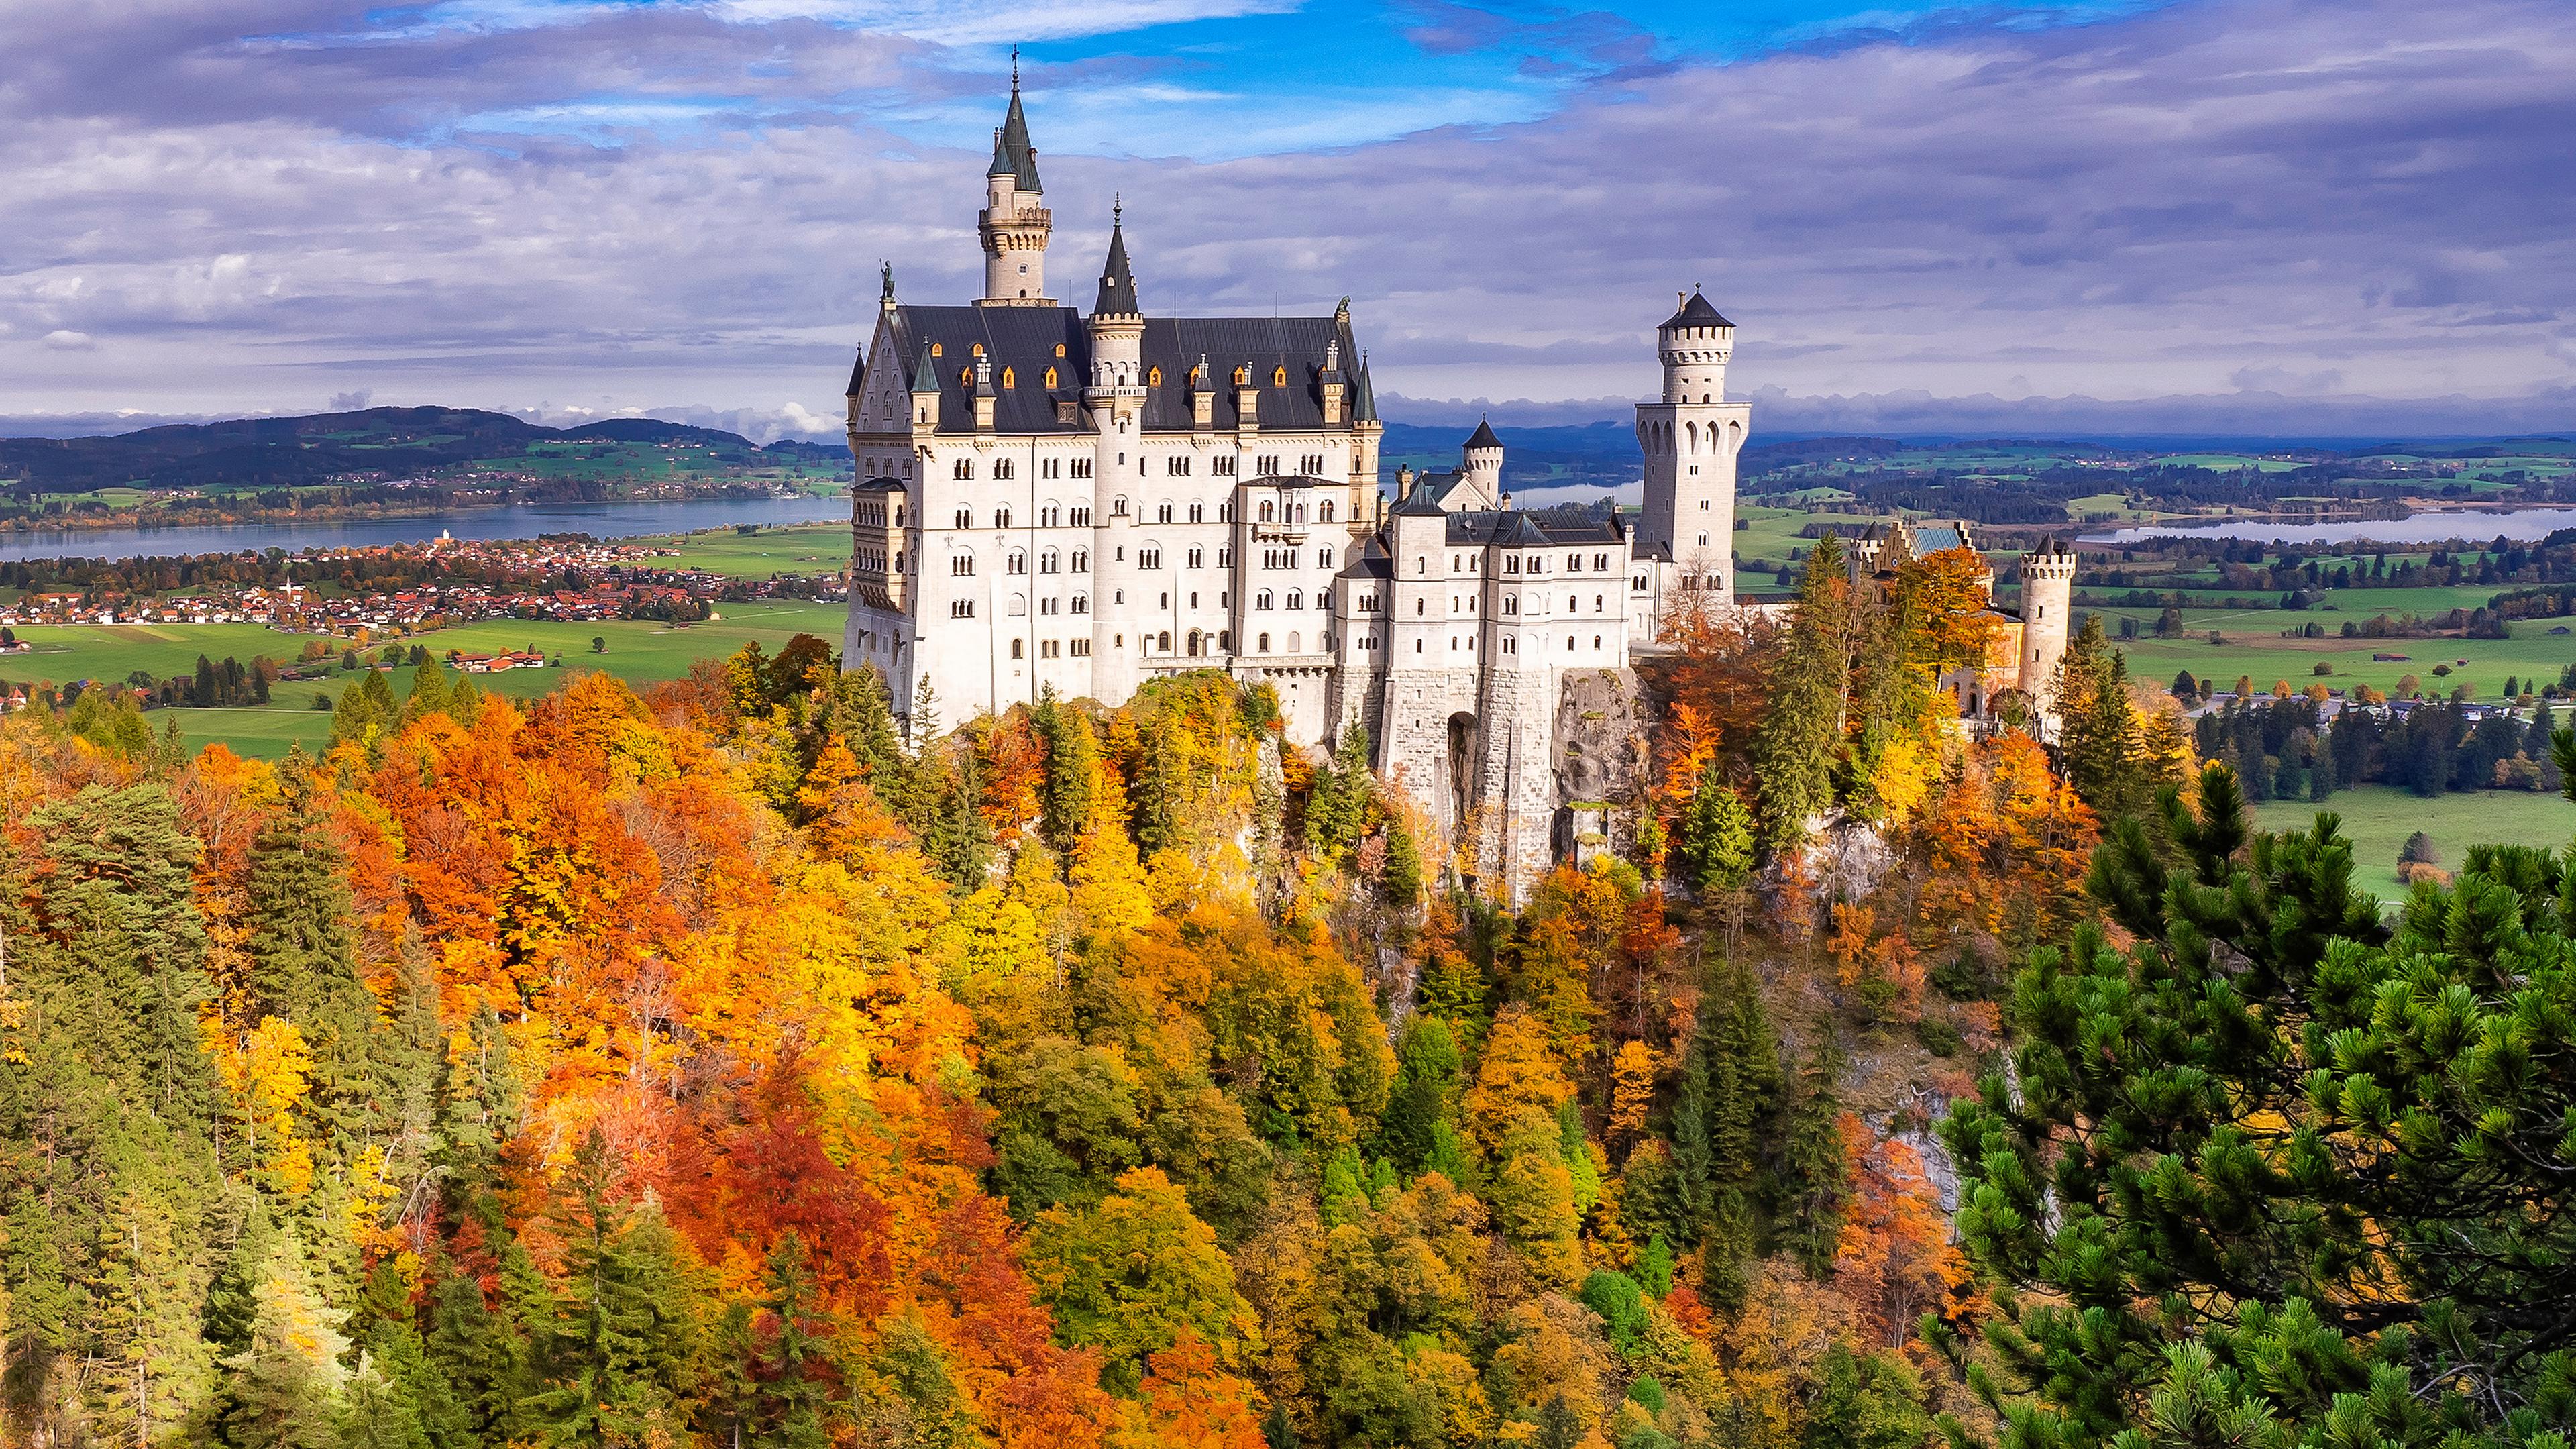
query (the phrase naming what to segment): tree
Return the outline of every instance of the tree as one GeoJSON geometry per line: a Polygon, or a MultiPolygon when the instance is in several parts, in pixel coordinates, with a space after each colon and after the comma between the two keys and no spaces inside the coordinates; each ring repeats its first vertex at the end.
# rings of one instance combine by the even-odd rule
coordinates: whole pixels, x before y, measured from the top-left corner
{"type": "Polygon", "coordinates": [[[613,1169],[604,1137],[595,1127],[576,1156],[568,1199],[556,1213],[565,1241],[563,1279],[553,1294],[552,1310],[537,1326],[532,1356],[540,1387],[523,1401],[521,1409],[542,1443],[607,1447],[674,1436],[679,1426],[681,1394],[691,1386],[695,1335],[693,1298],[675,1260],[675,1243],[655,1206],[618,1204],[611,1197],[613,1169]]]}
{"type": "Polygon", "coordinates": [[[1724,779],[1720,763],[1712,758],[1694,790],[1679,833],[1681,862],[1693,889],[1707,899],[1736,889],[1752,866],[1754,852],[1753,821],[1736,789],[1724,779]]]}
{"type": "Polygon", "coordinates": [[[2157,802],[2165,848],[2137,821],[2122,822],[2099,850],[2088,885],[2135,945],[2125,952],[2089,925],[2035,954],[2015,985],[2020,1095],[1995,1082],[1953,1111],[1943,1135],[1962,1168],[1962,1234],[2000,1281],[2061,1294],[2062,1308],[2003,1294],[1996,1343],[2009,1380],[2041,1395],[2019,1422],[2051,1442],[2091,1444],[2122,1430],[2181,1435],[2194,1424],[2297,1443],[2362,1433],[2396,1446],[2518,1443],[2568,1423],[2566,1324],[2576,1321],[2576,1216],[2549,1207],[2572,1166],[2565,1130],[2576,1096],[2564,1074],[2529,1070],[2570,1050],[2565,1016],[2532,1017],[2532,1004],[2568,992],[2566,927],[2554,906],[2566,863],[2528,846],[2481,846],[2469,852],[2453,888],[2419,882],[2393,922],[2351,884],[2352,852],[2332,814],[2296,835],[2247,834],[2225,769],[2204,770],[2195,807],[2172,791],[2157,802]]]}
{"type": "Polygon", "coordinates": [[[1849,1158],[1838,1084],[1843,1058],[1831,1018],[1819,1018],[1810,1032],[1809,1050],[1801,1063],[1783,1134],[1780,1196],[1789,1247],[1812,1278],[1828,1276],[1839,1249],[1850,1192],[1849,1158]]]}
{"type": "Polygon", "coordinates": [[[1114,1189],[1092,1209],[1051,1208],[1031,1228],[1024,1255],[1039,1296],[1055,1310],[1059,1336],[1067,1345],[1097,1347],[1103,1355],[1103,1386],[1132,1396],[1141,1386],[1147,1356],[1173,1346],[1185,1332],[1194,1333],[1228,1363],[1260,1340],[1249,1308],[1237,1293],[1234,1272],[1210,1228],[1193,1213],[1182,1191],[1157,1167],[1138,1167],[1119,1176],[1114,1189]]]}
{"type": "Polygon", "coordinates": [[[1818,543],[1807,564],[1787,638],[1772,667],[1767,687],[1770,702],[1750,749],[1761,794],[1763,838],[1777,846],[1804,839],[1808,819],[1832,804],[1832,770],[1846,721],[1853,608],[1840,542],[1829,534],[1818,543]]]}
{"type": "Polygon", "coordinates": [[[604,636],[593,636],[590,642],[590,652],[594,654],[604,654],[607,647],[607,642],[604,636]]]}

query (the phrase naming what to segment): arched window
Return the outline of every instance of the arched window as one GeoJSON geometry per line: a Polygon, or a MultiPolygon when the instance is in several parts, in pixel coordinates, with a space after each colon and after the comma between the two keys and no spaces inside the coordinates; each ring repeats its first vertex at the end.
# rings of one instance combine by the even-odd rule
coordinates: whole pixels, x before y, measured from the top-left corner
{"type": "Polygon", "coordinates": [[[1256,610],[1269,611],[1274,607],[1274,596],[1269,590],[1262,590],[1256,594],[1255,606],[1256,610]]]}
{"type": "Polygon", "coordinates": [[[1259,504],[1258,515],[1258,520],[1265,523],[1275,521],[1275,508],[1273,502],[1269,500],[1264,500],[1259,504]]]}
{"type": "Polygon", "coordinates": [[[1273,387],[1284,387],[1287,383],[1287,375],[1284,366],[1274,367],[1273,387]]]}
{"type": "Polygon", "coordinates": [[[1158,512],[1157,521],[1161,523],[1169,523],[1173,521],[1173,505],[1166,500],[1158,505],[1158,512]]]}
{"type": "Polygon", "coordinates": [[[1598,652],[1602,647],[1602,636],[1596,634],[1593,638],[1593,648],[1598,652]]]}
{"type": "Polygon", "coordinates": [[[931,347],[931,356],[934,358],[939,358],[943,356],[944,349],[942,344],[934,342],[931,347]]]}
{"type": "Polygon", "coordinates": [[[1301,635],[1296,632],[1291,632],[1287,635],[1286,646],[1286,652],[1293,654],[1301,652],[1301,635]]]}
{"type": "Polygon", "coordinates": [[[1217,636],[1217,649],[1222,652],[1231,652],[1231,638],[1229,630],[1220,630],[1217,636]]]}
{"type": "Polygon", "coordinates": [[[1163,384],[1163,373],[1158,365],[1151,368],[1148,375],[1148,386],[1159,387],[1163,384]]]}
{"type": "Polygon", "coordinates": [[[1157,648],[1167,653],[1172,649],[1172,637],[1169,631],[1160,631],[1157,636],[1157,648]]]}
{"type": "Polygon", "coordinates": [[[1015,388],[1015,372],[1013,368],[1007,366],[1002,370],[1001,379],[1001,386],[1006,389],[1015,388]]]}
{"type": "Polygon", "coordinates": [[[979,357],[984,355],[985,349],[981,343],[971,344],[971,355],[979,357]]]}
{"type": "Polygon", "coordinates": [[[1014,660],[1019,660],[1023,658],[1024,645],[1021,639],[1015,638],[1011,640],[1010,651],[1010,657],[1014,660]]]}
{"type": "Polygon", "coordinates": [[[1085,573],[1089,572],[1090,556],[1087,549],[1075,549],[1072,555],[1072,573],[1085,573]]]}
{"type": "Polygon", "coordinates": [[[1007,507],[995,509],[994,526],[998,528],[1009,528],[1011,520],[1011,513],[1007,507]]]}
{"type": "Polygon", "coordinates": [[[1044,373],[1044,386],[1050,390],[1059,386],[1059,374],[1056,368],[1049,366],[1044,373]]]}
{"type": "Polygon", "coordinates": [[[953,526],[960,529],[972,528],[972,516],[971,509],[965,508],[958,508],[955,513],[953,526]]]}
{"type": "Polygon", "coordinates": [[[1059,358],[1066,356],[1066,348],[1063,343],[1059,343],[1054,346],[1053,355],[1059,358]]]}
{"type": "Polygon", "coordinates": [[[1335,511],[1333,503],[1328,500],[1319,504],[1319,522],[1330,523],[1335,521],[1335,511]]]}
{"type": "Polygon", "coordinates": [[[1250,385],[1250,377],[1248,364],[1238,366],[1234,371],[1233,378],[1234,385],[1238,387],[1245,387],[1250,385]]]}
{"type": "Polygon", "coordinates": [[[1271,649],[1271,636],[1265,632],[1258,635],[1257,653],[1268,654],[1271,649]]]}
{"type": "Polygon", "coordinates": [[[1010,617],[1025,617],[1028,611],[1026,595],[1014,593],[1010,598],[1008,604],[1008,613],[1010,617]]]}
{"type": "Polygon", "coordinates": [[[1124,517],[1128,515],[1128,500],[1121,496],[1113,499],[1112,515],[1116,517],[1124,517]]]}
{"type": "Polygon", "coordinates": [[[1054,574],[1059,572],[1060,555],[1056,549],[1048,548],[1041,552],[1039,563],[1039,571],[1044,574],[1054,574]]]}
{"type": "Polygon", "coordinates": [[[1300,590],[1290,590],[1287,595],[1285,607],[1289,610],[1294,611],[1303,607],[1303,596],[1300,590]]]}
{"type": "Polygon", "coordinates": [[[1201,656],[1203,636],[1200,630],[1191,630],[1187,636],[1186,645],[1186,653],[1192,657],[1201,656]]]}

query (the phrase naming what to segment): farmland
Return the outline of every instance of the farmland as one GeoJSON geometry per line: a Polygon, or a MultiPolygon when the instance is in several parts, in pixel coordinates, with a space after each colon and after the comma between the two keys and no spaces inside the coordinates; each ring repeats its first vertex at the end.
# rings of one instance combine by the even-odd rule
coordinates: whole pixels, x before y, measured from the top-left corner
{"type": "Polygon", "coordinates": [[[2301,801],[2271,801],[2253,806],[2256,822],[2264,829],[2278,831],[2306,829],[2320,810],[2340,815],[2342,834],[2354,844],[2355,883],[2392,904],[2404,894],[2394,875],[2399,851],[2409,835],[2420,829],[2433,841],[2442,867],[2455,870],[2469,846],[2482,843],[2525,844],[2553,850],[2566,846],[2576,831],[2576,807],[2557,794],[2516,791],[2455,792],[2428,799],[2385,785],[2368,785],[2337,792],[2322,806],[2301,801]]]}

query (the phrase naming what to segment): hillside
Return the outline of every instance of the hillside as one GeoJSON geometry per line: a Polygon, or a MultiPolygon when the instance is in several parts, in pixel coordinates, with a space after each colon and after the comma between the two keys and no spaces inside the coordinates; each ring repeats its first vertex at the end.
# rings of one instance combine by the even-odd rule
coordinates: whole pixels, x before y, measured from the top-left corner
{"type": "Polygon", "coordinates": [[[676,474],[716,478],[847,463],[844,450],[791,440],[763,447],[730,432],[639,418],[606,420],[568,429],[547,428],[498,412],[435,407],[379,407],[361,411],[156,427],[120,435],[70,439],[0,439],[0,479],[20,501],[125,488],[160,494],[208,494],[335,485],[528,482],[582,483],[676,474]]]}

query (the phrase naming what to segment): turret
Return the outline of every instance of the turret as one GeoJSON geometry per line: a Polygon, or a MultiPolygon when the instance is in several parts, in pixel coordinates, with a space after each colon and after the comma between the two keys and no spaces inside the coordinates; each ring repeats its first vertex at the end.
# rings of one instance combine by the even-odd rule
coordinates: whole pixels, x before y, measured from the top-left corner
{"type": "Polygon", "coordinates": [[[2051,536],[2020,559],[2022,638],[2018,687],[2035,703],[2047,725],[2053,729],[2059,718],[2054,692],[2059,664],[2067,647],[2071,618],[2071,591],[2078,557],[2051,536]]]}
{"type": "Polygon", "coordinates": [[[940,419],[940,388],[931,351],[926,345],[919,355],[910,386],[913,425],[916,432],[935,431],[940,419]]]}
{"type": "Polygon", "coordinates": [[[1479,426],[1463,447],[1462,483],[1469,496],[1460,500],[1460,506],[1466,508],[1493,508],[1499,506],[1501,497],[1500,474],[1503,464],[1504,448],[1488,421],[1480,418],[1479,426]]]}
{"type": "Polygon", "coordinates": [[[1137,526],[1144,512],[1137,480],[1144,476],[1142,415],[1147,393],[1140,351],[1144,324],[1123,238],[1123,205],[1113,205],[1113,231],[1089,323],[1093,369],[1082,396],[1093,432],[1093,694],[1100,699],[1124,699],[1132,695],[1145,651],[1144,584],[1139,573],[1137,526]]]}
{"type": "Polygon", "coordinates": [[[979,306],[1055,306],[1054,300],[1045,295],[1045,256],[1051,232],[1051,214],[1043,204],[1042,187],[1022,105],[1015,58],[1011,95],[1004,125],[995,131],[993,157],[987,174],[987,205],[978,218],[979,235],[987,255],[985,292],[979,306]]]}

